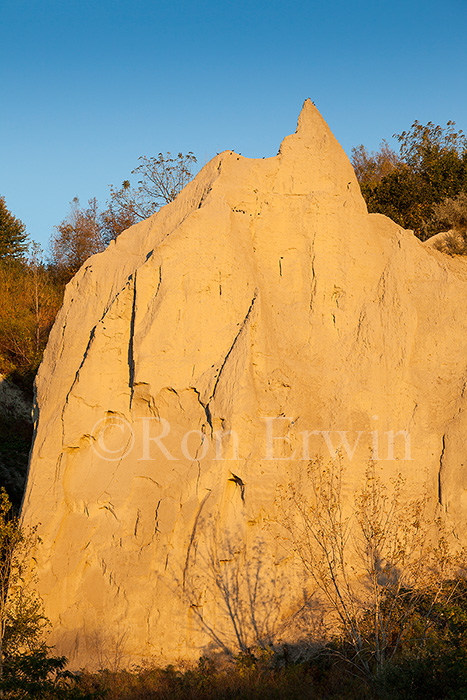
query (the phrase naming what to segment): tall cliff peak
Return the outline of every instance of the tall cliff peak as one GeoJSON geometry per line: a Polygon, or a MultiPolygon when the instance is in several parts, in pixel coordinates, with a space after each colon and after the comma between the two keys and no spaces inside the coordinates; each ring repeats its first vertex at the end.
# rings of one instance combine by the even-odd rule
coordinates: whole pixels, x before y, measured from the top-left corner
{"type": "Polygon", "coordinates": [[[336,139],[315,105],[308,98],[304,103],[298,119],[297,129],[294,134],[288,136],[282,141],[279,151],[283,170],[282,183],[282,188],[292,187],[294,192],[319,191],[328,191],[343,197],[348,200],[350,191],[353,205],[362,212],[366,209],[355,174],[347,156],[336,139]]]}

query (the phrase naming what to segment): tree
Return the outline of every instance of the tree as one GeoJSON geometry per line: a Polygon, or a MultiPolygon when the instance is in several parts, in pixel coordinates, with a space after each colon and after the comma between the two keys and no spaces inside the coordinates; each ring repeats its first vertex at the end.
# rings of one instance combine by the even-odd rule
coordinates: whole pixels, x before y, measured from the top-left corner
{"type": "Polygon", "coordinates": [[[310,585],[318,592],[334,623],[340,630],[340,637],[334,644],[334,651],[347,659],[355,669],[368,678],[376,678],[396,656],[406,644],[421,650],[429,634],[439,621],[438,601],[450,599],[455,592],[450,579],[459,569],[459,559],[449,551],[441,522],[430,515],[427,499],[406,500],[403,493],[404,481],[400,476],[392,484],[392,492],[387,489],[376,474],[374,465],[369,466],[362,489],[353,500],[353,507],[344,507],[342,495],[343,471],[338,461],[325,464],[317,460],[309,464],[305,490],[290,484],[282,503],[282,523],[285,527],[292,551],[297,555],[310,585]]]}
{"type": "Polygon", "coordinates": [[[132,209],[118,205],[111,200],[108,204],[107,208],[102,214],[102,233],[104,241],[107,244],[116,239],[120,234],[131,226],[137,223],[137,219],[132,209]]]}
{"type": "Polygon", "coordinates": [[[47,622],[43,614],[39,598],[27,590],[26,577],[30,555],[38,540],[35,530],[25,532],[20,526],[18,518],[12,512],[12,507],[5,490],[1,487],[0,492],[0,680],[2,680],[5,661],[25,649],[31,651],[43,648],[42,633],[47,622]]]}
{"type": "Polygon", "coordinates": [[[0,259],[0,297],[2,301],[0,308],[0,372],[7,375],[17,372],[23,377],[35,371],[39,364],[54,320],[62,299],[62,290],[50,271],[44,267],[40,247],[33,243],[30,259],[22,262],[12,258],[0,259]]]}
{"type": "Polygon", "coordinates": [[[172,202],[180,192],[193,177],[192,168],[196,162],[196,158],[192,152],[185,154],[179,153],[173,158],[169,151],[165,156],[161,153],[154,157],[140,156],[140,164],[131,172],[140,178],[136,186],[132,187],[129,180],[125,180],[120,188],[111,187],[108,208],[103,214],[106,239],[108,241],[113,239],[129,226],[152,215],[163,205],[172,202]]]}
{"type": "Polygon", "coordinates": [[[25,230],[25,226],[20,220],[13,216],[6,206],[5,198],[0,195],[0,259],[8,258],[20,260],[24,258],[28,248],[27,234],[25,230]]]}
{"type": "Polygon", "coordinates": [[[129,180],[125,180],[120,188],[110,186],[110,197],[105,210],[100,212],[96,198],[89,199],[87,207],[81,207],[77,196],[71,204],[71,210],[67,217],[57,226],[50,242],[51,262],[61,280],[67,283],[90,255],[102,251],[109,242],[117,238],[120,233],[139,221],[148,218],[163,205],[171,202],[192,178],[192,166],[197,160],[191,152],[186,155],[179,153],[174,157],[160,153],[155,157],[140,157],[140,164],[131,172],[140,178],[136,186],[132,187],[129,180]]]}
{"type": "Polygon", "coordinates": [[[462,131],[454,131],[455,123],[450,120],[445,128],[430,122],[425,126],[415,120],[410,129],[394,136],[399,143],[399,155],[392,161],[384,147],[384,141],[380,152],[369,156],[363,146],[352,150],[352,159],[369,212],[384,213],[403,227],[412,229],[417,236],[423,240],[437,232],[433,218],[434,207],[447,198],[453,198],[463,191],[467,192],[467,140],[462,131]],[[386,163],[391,168],[385,173],[378,169],[379,162],[386,163]]]}
{"type": "Polygon", "coordinates": [[[467,139],[462,130],[454,131],[455,121],[448,121],[445,129],[429,121],[425,127],[417,119],[412,125],[409,131],[404,131],[400,134],[394,134],[400,145],[400,159],[416,172],[425,172],[431,167],[437,167],[441,157],[446,156],[453,156],[461,157],[467,152],[467,139]]]}
{"type": "Polygon", "coordinates": [[[399,163],[399,158],[396,153],[392,150],[387,142],[383,140],[380,145],[380,151],[369,153],[363,144],[357,147],[352,148],[351,162],[353,166],[358,180],[361,185],[375,185],[396,168],[399,163]]]}
{"type": "Polygon", "coordinates": [[[71,211],[63,221],[55,227],[56,231],[52,236],[50,241],[51,261],[62,279],[67,282],[90,256],[103,250],[105,246],[103,238],[101,218],[96,198],[90,198],[87,207],[80,207],[79,199],[75,197],[71,204],[71,211]]]}
{"type": "Polygon", "coordinates": [[[81,687],[80,677],[65,670],[67,657],[50,655],[51,648],[45,643],[44,634],[50,624],[43,612],[42,602],[38,595],[29,589],[27,579],[34,580],[30,569],[33,551],[40,542],[35,528],[26,530],[21,527],[18,517],[13,514],[11,504],[5,490],[1,487],[0,492],[0,697],[17,700],[27,700],[31,698],[46,698],[50,700],[92,700],[103,697],[102,692],[87,691],[81,687]]]}

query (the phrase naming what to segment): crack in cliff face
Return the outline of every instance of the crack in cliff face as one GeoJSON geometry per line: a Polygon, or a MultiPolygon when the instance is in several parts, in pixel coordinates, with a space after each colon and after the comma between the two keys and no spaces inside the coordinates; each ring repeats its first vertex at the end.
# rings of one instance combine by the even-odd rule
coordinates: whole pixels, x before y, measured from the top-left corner
{"type": "Polygon", "coordinates": [[[130,394],[129,408],[131,410],[134,393],[134,378],[135,374],[134,351],[134,343],[135,321],[136,312],[137,276],[137,270],[134,274],[133,292],[132,309],[130,321],[130,327],[128,349],[129,386],[130,394]]]}
{"type": "Polygon", "coordinates": [[[363,331],[363,326],[366,321],[367,321],[367,316],[366,312],[363,308],[359,313],[358,323],[356,331],[356,337],[355,339],[357,343],[360,339],[360,336],[363,331]]]}
{"type": "MultiPolygon", "coordinates": [[[[212,184],[210,184],[203,192],[200,199],[198,206],[199,210],[202,206],[204,201],[211,191],[212,189],[212,184]]],[[[220,165],[219,163],[218,170],[219,172],[220,170],[220,165]]]]}
{"type": "Polygon", "coordinates": [[[207,403],[209,407],[209,402],[213,399],[223,371],[226,364],[241,334],[247,323],[257,298],[258,294],[258,290],[255,290],[255,293],[253,297],[247,312],[235,337],[223,361],[216,378],[211,395],[207,403]]]}
{"type": "MultiPolygon", "coordinates": [[[[79,373],[83,366],[86,360],[95,337],[98,325],[103,322],[105,318],[113,306],[116,300],[125,289],[129,281],[110,299],[97,323],[92,327],[86,347],[81,361],[68,391],[65,398],[65,405],[67,404],[70,395],[79,377],[79,373]]],[[[67,317],[62,329],[62,340],[60,352],[60,357],[63,352],[63,340],[65,333],[67,317]]],[[[130,277],[127,279],[131,279],[131,275],[130,277]]]]}
{"type": "MultiPolygon", "coordinates": [[[[131,409],[133,399],[135,382],[134,381],[135,373],[134,344],[137,294],[137,269],[133,274],[129,276],[126,285],[117,293],[113,297],[105,309],[98,322],[92,328],[90,334],[83,356],[65,398],[64,409],[68,403],[69,397],[79,378],[79,374],[88,356],[92,344],[96,336],[96,331],[99,324],[103,322],[106,316],[112,308],[115,301],[133,279],[133,290],[128,347],[128,384],[130,391],[130,400],[129,405],[131,409]]],[[[162,281],[162,265],[159,265],[158,274],[158,281],[154,296],[154,299],[159,294],[162,281]]]]}
{"type": "Polygon", "coordinates": [[[154,296],[155,299],[158,295],[160,290],[162,279],[162,264],[160,264],[158,270],[158,275],[159,277],[157,286],[154,296]]]}
{"type": "Polygon", "coordinates": [[[442,439],[442,449],[439,460],[438,481],[438,502],[440,506],[443,506],[442,495],[442,485],[441,478],[442,480],[443,462],[445,452],[446,442],[446,434],[443,434],[442,439]]]}
{"type": "Polygon", "coordinates": [[[207,402],[202,402],[199,390],[193,386],[189,387],[195,392],[199,403],[203,408],[206,418],[207,423],[209,426],[212,440],[213,434],[213,426],[212,415],[210,407],[210,403],[214,397],[224,368],[241,334],[247,323],[257,298],[258,294],[258,290],[256,290],[248,309],[248,310],[230,347],[222,362],[213,386],[212,392],[207,402]]]}
{"type": "Polygon", "coordinates": [[[209,406],[209,402],[205,403],[201,400],[200,391],[195,387],[190,387],[195,393],[197,397],[198,402],[202,407],[204,411],[208,425],[209,425],[211,434],[211,439],[213,435],[213,430],[212,417],[211,412],[209,406]]]}
{"type": "Polygon", "coordinates": [[[311,258],[311,269],[310,292],[310,296],[309,307],[311,312],[313,309],[313,304],[316,291],[317,282],[315,268],[314,266],[315,262],[314,243],[313,244],[313,252],[311,258]]]}
{"type": "Polygon", "coordinates": [[[79,378],[79,374],[86,360],[92,344],[94,340],[97,324],[92,328],[86,348],[79,366],[75,373],[73,380],[69,389],[66,394],[64,403],[61,412],[60,418],[61,422],[62,440],[62,450],[64,446],[65,428],[65,412],[68,405],[70,395],[73,389],[79,378]]]}
{"type": "MultiPolygon", "coordinates": [[[[136,386],[143,384],[145,382],[135,382],[135,357],[134,355],[135,339],[136,307],[137,303],[137,269],[133,276],[133,294],[128,346],[128,365],[129,377],[128,381],[129,385],[130,393],[129,409],[131,410],[136,386]]],[[[153,300],[157,298],[161,287],[162,279],[162,265],[159,263],[158,272],[158,279],[156,288],[154,294],[153,300]]]]}
{"type": "Polygon", "coordinates": [[[137,512],[136,521],[134,527],[134,535],[135,539],[137,537],[138,527],[140,519],[140,510],[138,507],[137,512]]]}
{"type": "Polygon", "coordinates": [[[387,263],[382,272],[376,288],[377,300],[381,305],[384,301],[386,296],[387,288],[387,278],[389,269],[389,265],[387,263]]]}
{"type": "Polygon", "coordinates": [[[64,454],[65,453],[61,452],[58,457],[57,462],[56,460],[54,479],[54,485],[58,483],[60,477],[61,471],[61,467],[62,461],[64,454]]]}
{"type": "Polygon", "coordinates": [[[210,489],[204,497],[200,504],[196,515],[191,534],[189,544],[188,544],[186,557],[183,571],[182,584],[183,589],[185,589],[186,574],[188,569],[191,550],[193,546],[195,539],[198,522],[205,504],[212,492],[210,489]]]}
{"type": "Polygon", "coordinates": [[[154,517],[154,532],[153,534],[155,535],[160,532],[159,525],[159,510],[162,500],[163,499],[159,499],[158,503],[155,510],[154,517]]]}
{"type": "Polygon", "coordinates": [[[233,482],[235,485],[240,487],[240,491],[241,499],[244,503],[245,501],[245,487],[246,485],[240,477],[232,472],[230,472],[232,476],[232,477],[228,479],[229,482],[233,482]]]}
{"type": "MultiPolygon", "coordinates": [[[[62,437],[65,431],[64,420],[64,413],[68,404],[70,395],[79,379],[79,375],[88,357],[92,345],[96,337],[96,332],[99,324],[103,322],[105,318],[112,308],[116,300],[125,290],[132,276],[130,275],[124,287],[118,292],[111,299],[97,323],[92,327],[87,344],[78,368],[75,373],[69,389],[66,394],[61,414],[62,430],[62,437]]],[[[129,385],[131,393],[130,398],[130,408],[133,394],[134,368],[133,352],[134,344],[134,327],[136,299],[136,278],[137,270],[134,274],[132,313],[130,321],[130,333],[128,354],[129,374],[129,385]]],[[[159,275],[159,284],[157,290],[159,290],[161,279],[161,272],[159,275]]],[[[62,330],[62,335],[64,335],[65,325],[62,330]]],[[[63,352],[63,337],[62,344],[61,352],[63,352]]]]}
{"type": "Polygon", "coordinates": [[[68,402],[69,397],[79,377],[79,373],[83,366],[87,358],[90,348],[95,337],[97,323],[92,329],[90,333],[89,339],[82,359],[78,368],[76,371],[75,375],[69,390],[66,395],[64,406],[65,407],[68,402]]]}
{"type": "Polygon", "coordinates": [[[115,512],[115,510],[113,505],[109,500],[108,502],[103,504],[104,505],[99,506],[99,510],[105,510],[111,513],[116,520],[120,521],[115,512]]]}

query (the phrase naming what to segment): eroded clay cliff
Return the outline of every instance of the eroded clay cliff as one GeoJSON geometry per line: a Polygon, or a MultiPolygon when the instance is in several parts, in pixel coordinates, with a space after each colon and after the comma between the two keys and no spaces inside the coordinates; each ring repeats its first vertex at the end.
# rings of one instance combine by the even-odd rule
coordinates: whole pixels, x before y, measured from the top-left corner
{"type": "Polygon", "coordinates": [[[208,645],[229,645],[235,633],[217,579],[239,577],[250,590],[256,581],[256,619],[243,622],[286,637],[282,624],[303,594],[294,588],[287,554],[271,524],[279,487],[298,475],[313,455],[325,455],[344,438],[348,498],[358,485],[370,456],[384,475],[402,472],[415,493],[427,488],[460,537],[465,537],[467,498],[463,443],[466,432],[467,266],[428,247],[382,215],[368,215],[352,167],[315,107],[306,101],[295,134],[285,138],[277,156],[253,161],[228,150],[211,160],[170,206],[125,232],[104,252],[89,259],[69,285],[37,378],[36,433],[23,512],[24,523],[39,523],[43,543],[38,554],[38,586],[53,626],[52,643],[77,666],[128,662],[149,657],[165,660],[197,657],[208,645]],[[387,431],[401,432],[391,444],[387,431]]]}

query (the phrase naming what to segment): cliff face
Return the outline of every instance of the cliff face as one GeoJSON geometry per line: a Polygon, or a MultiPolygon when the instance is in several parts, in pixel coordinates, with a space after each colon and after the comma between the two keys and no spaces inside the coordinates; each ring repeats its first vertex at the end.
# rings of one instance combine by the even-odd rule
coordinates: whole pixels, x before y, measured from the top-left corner
{"type": "Polygon", "coordinates": [[[88,260],[69,285],[37,378],[36,431],[23,513],[24,522],[39,525],[43,543],[38,554],[38,585],[54,630],[51,642],[77,666],[133,661],[150,656],[165,660],[196,657],[210,644],[229,646],[232,636],[238,635],[226,602],[235,580],[255,592],[256,619],[241,614],[246,639],[255,625],[284,636],[283,621],[301,601],[289,560],[272,523],[279,486],[297,478],[315,454],[327,459],[340,442],[346,469],[345,498],[357,488],[370,456],[385,478],[402,472],[414,494],[427,490],[461,538],[465,538],[467,480],[463,463],[466,428],[467,264],[435,252],[382,215],[368,215],[352,167],[316,108],[307,100],[301,113],[296,133],[284,139],[277,157],[253,161],[228,151],[210,161],[171,205],[122,234],[105,252],[88,260]]]}

